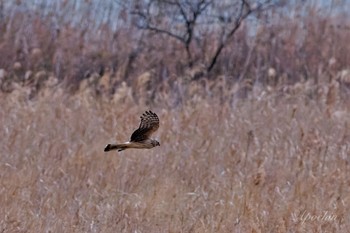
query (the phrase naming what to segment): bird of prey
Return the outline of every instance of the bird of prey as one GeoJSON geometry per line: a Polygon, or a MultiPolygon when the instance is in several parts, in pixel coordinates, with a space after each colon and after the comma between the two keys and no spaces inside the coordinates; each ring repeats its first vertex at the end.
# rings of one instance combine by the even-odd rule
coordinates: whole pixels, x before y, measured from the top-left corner
{"type": "Polygon", "coordinates": [[[160,146],[160,143],[156,140],[150,138],[150,137],[159,127],[159,119],[157,115],[151,111],[147,111],[140,116],[141,120],[141,122],[138,129],[135,130],[131,136],[131,137],[130,141],[124,143],[118,144],[109,144],[105,147],[104,151],[107,152],[113,150],[118,150],[119,152],[129,148],[146,149],[150,149],[157,146],[160,146]]]}

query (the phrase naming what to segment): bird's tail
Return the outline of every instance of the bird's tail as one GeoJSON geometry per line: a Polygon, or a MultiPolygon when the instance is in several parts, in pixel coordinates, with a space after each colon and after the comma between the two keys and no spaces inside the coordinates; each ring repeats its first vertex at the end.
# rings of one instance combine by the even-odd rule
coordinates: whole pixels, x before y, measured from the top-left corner
{"type": "Polygon", "coordinates": [[[113,150],[123,151],[124,150],[127,148],[126,144],[109,144],[104,148],[104,152],[107,152],[113,150]]]}

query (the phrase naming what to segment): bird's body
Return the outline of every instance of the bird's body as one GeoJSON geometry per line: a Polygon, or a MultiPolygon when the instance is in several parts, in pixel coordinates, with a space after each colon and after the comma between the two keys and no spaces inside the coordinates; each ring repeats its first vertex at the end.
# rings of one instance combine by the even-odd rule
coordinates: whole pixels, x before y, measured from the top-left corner
{"type": "Polygon", "coordinates": [[[129,148],[140,149],[150,149],[158,145],[159,145],[159,143],[158,141],[149,139],[142,142],[128,142],[117,144],[109,144],[105,147],[104,151],[107,152],[113,150],[123,151],[124,150],[129,148]]]}
{"type": "Polygon", "coordinates": [[[160,144],[157,140],[151,139],[150,138],[151,134],[156,131],[159,127],[159,120],[158,116],[154,113],[150,111],[146,111],[141,117],[141,122],[139,128],[133,132],[130,141],[124,143],[116,144],[109,144],[105,147],[104,151],[107,152],[113,150],[123,151],[123,150],[131,148],[140,149],[150,149],[157,146],[160,146],[160,144]]]}

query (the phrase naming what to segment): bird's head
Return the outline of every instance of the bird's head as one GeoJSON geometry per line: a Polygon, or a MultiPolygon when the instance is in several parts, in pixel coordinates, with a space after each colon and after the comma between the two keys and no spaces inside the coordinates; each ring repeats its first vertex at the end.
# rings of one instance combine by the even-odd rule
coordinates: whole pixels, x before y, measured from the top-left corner
{"type": "Polygon", "coordinates": [[[153,146],[153,147],[160,146],[160,143],[156,140],[152,140],[152,142],[151,142],[153,146]]]}

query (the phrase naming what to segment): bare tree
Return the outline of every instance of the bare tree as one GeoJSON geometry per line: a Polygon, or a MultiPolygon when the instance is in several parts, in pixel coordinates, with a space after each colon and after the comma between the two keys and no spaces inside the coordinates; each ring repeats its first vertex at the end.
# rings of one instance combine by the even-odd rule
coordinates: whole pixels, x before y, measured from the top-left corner
{"type": "Polygon", "coordinates": [[[195,28],[198,18],[212,2],[207,0],[193,1],[170,0],[158,1],[160,0],[152,1],[152,0],[146,4],[136,4],[132,13],[137,16],[136,23],[137,28],[153,31],[157,33],[161,33],[176,39],[184,45],[187,55],[188,65],[193,66],[193,59],[190,47],[192,41],[195,28]]]}
{"type": "Polygon", "coordinates": [[[218,58],[225,47],[235,34],[240,27],[243,21],[252,15],[252,18],[272,7],[278,5],[279,0],[266,0],[262,1],[256,0],[227,0],[221,1],[207,0],[138,0],[133,3],[131,12],[134,17],[134,24],[140,29],[165,35],[178,41],[183,44],[187,57],[186,63],[189,68],[199,63],[205,66],[204,70],[199,75],[199,77],[205,73],[211,71],[217,62],[218,58]],[[215,35],[216,40],[211,43],[216,45],[213,54],[205,59],[203,54],[198,54],[199,48],[206,46],[206,40],[209,35],[215,35]]]}

